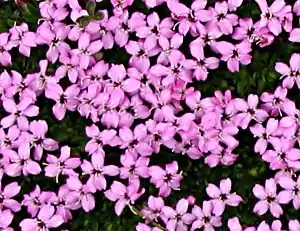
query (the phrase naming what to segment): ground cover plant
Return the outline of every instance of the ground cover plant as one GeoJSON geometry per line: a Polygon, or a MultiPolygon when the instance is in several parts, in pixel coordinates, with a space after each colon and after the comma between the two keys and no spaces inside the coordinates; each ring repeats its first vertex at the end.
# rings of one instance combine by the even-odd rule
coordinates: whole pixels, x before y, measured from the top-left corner
{"type": "Polygon", "coordinates": [[[42,231],[55,230],[160,231],[214,230],[247,231],[300,231],[300,160],[299,99],[300,77],[300,1],[232,0],[223,1],[179,0],[17,0],[0,1],[0,230],[42,231]]]}

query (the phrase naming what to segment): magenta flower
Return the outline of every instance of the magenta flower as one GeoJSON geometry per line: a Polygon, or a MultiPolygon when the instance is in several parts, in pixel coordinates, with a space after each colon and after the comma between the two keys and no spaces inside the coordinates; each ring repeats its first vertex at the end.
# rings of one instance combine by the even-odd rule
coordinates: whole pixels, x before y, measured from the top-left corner
{"type": "Polygon", "coordinates": [[[300,229],[300,224],[298,220],[290,220],[288,225],[289,227],[289,231],[296,231],[300,229]]]}
{"type": "Polygon", "coordinates": [[[79,87],[76,85],[71,85],[64,91],[60,85],[55,83],[51,84],[49,84],[45,92],[45,96],[50,99],[54,100],[57,103],[53,106],[52,110],[54,115],[58,120],[62,120],[65,116],[67,110],[71,111],[75,111],[79,103],[76,97],[77,97],[80,91],[79,87]]]}
{"type": "Polygon", "coordinates": [[[166,1],[169,9],[172,13],[174,13],[177,18],[179,21],[179,33],[185,36],[189,32],[190,32],[192,36],[197,36],[197,27],[200,22],[206,22],[212,19],[212,14],[209,10],[205,10],[206,5],[208,1],[197,0],[192,2],[191,8],[189,8],[183,4],[176,0],[174,1],[166,1]]]}
{"type": "Polygon", "coordinates": [[[230,7],[226,1],[221,1],[223,2],[216,2],[214,8],[210,7],[209,9],[212,15],[212,18],[214,18],[207,23],[209,24],[213,24],[217,25],[220,31],[225,35],[227,35],[232,34],[233,30],[233,27],[238,24],[238,16],[234,14],[231,14],[228,12],[230,7]]]}
{"type": "Polygon", "coordinates": [[[92,193],[94,193],[95,189],[86,184],[82,184],[78,177],[72,176],[67,179],[67,185],[70,191],[70,192],[66,197],[66,202],[71,205],[70,206],[72,209],[73,205],[75,209],[78,209],[78,206],[81,205],[84,211],[88,212],[94,209],[95,205],[95,199],[92,193]]]}
{"type": "Polygon", "coordinates": [[[226,61],[228,69],[232,72],[236,72],[239,71],[239,63],[246,65],[250,64],[252,57],[249,53],[252,49],[251,48],[251,44],[247,41],[245,40],[240,43],[236,45],[234,45],[228,42],[223,41],[216,44],[216,48],[221,55],[222,55],[221,60],[226,61]]]}
{"type": "Polygon", "coordinates": [[[147,20],[147,25],[136,28],[136,33],[137,37],[144,39],[145,39],[144,43],[144,47],[148,50],[152,50],[154,48],[158,45],[158,41],[162,38],[166,38],[169,39],[173,36],[174,32],[173,32],[172,28],[174,24],[172,19],[170,18],[166,18],[161,21],[160,20],[159,15],[155,12],[147,16],[146,22],[147,20]]]}
{"type": "Polygon", "coordinates": [[[274,119],[275,118],[270,118],[267,122],[266,127],[265,127],[258,123],[250,128],[250,130],[254,136],[259,138],[256,143],[254,147],[254,151],[261,154],[265,153],[268,144],[271,143],[280,142],[280,141],[276,136],[277,131],[278,133],[278,120],[274,119]]]}
{"type": "Polygon", "coordinates": [[[40,187],[37,184],[35,188],[32,192],[28,193],[30,194],[25,194],[22,203],[23,206],[27,207],[27,212],[33,217],[35,217],[38,213],[41,207],[42,206],[46,204],[50,204],[55,202],[57,198],[55,193],[47,191],[41,191],[40,187]]]}
{"type": "Polygon", "coordinates": [[[53,206],[49,205],[43,205],[36,218],[32,219],[25,219],[21,221],[20,226],[22,231],[30,231],[35,230],[40,231],[47,230],[50,228],[56,228],[63,224],[63,218],[55,213],[55,209],[53,206]]]}
{"type": "Polygon", "coordinates": [[[107,185],[105,177],[105,175],[114,176],[118,175],[119,173],[119,168],[116,166],[112,165],[108,165],[104,166],[104,156],[100,153],[96,153],[91,156],[91,162],[86,161],[88,160],[83,160],[83,164],[82,162],[81,167],[83,174],[87,174],[90,176],[88,181],[87,183],[91,188],[94,187],[95,189],[94,191],[98,190],[101,191],[106,189],[107,185]]]}
{"type": "Polygon", "coordinates": [[[298,162],[300,159],[300,149],[296,148],[294,148],[294,143],[292,140],[281,137],[279,143],[277,139],[270,140],[272,147],[276,150],[268,150],[263,154],[262,159],[267,162],[270,163],[270,168],[273,170],[279,169],[287,167],[297,167],[298,162]]]}
{"type": "Polygon", "coordinates": [[[83,33],[80,37],[78,41],[78,48],[72,51],[75,54],[73,55],[78,55],[80,59],[80,63],[79,65],[81,69],[87,69],[90,64],[92,60],[92,56],[101,50],[103,46],[103,44],[101,40],[92,41],[91,36],[91,35],[87,33],[83,33]]]}
{"type": "Polygon", "coordinates": [[[277,0],[273,2],[271,6],[268,6],[267,1],[265,0],[256,0],[262,13],[261,14],[261,18],[259,22],[259,27],[263,28],[267,26],[270,31],[276,36],[280,34],[282,30],[281,24],[279,20],[280,13],[283,8],[284,8],[286,4],[285,4],[284,0],[277,0]]]}
{"type": "Polygon", "coordinates": [[[69,31],[69,27],[62,23],[56,23],[52,26],[51,24],[47,23],[42,23],[37,30],[37,34],[36,43],[40,45],[41,44],[45,44],[49,46],[49,48],[46,54],[47,58],[51,63],[55,63],[59,57],[60,54],[67,54],[70,49],[70,46],[64,41],[67,37],[69,31]]]}
{"type": "Polygon", "coordinates": [[[12,44],[9,40],[9,33],[0,33],[0,64],[4,66],[7,66],[12,64],[11,56],[9,52],[13,46],[13,42],[12,44]]]}
{"type": "Polygon", "coordinates": [[[196,59],[190,60],[185,60],[184,63],[184,67],[188,69],[192,69],[194,71],[193,75],[197,80],[201,80],[205,81],[207,79],[208,73],[208,69],[216,69],[219,65],[219,61],[220,60],[215,57],[210,57],[206,58],[204,55],[204,45],[202,40],[200,39],[195,39],[190,45],[190,49],[191,55],[196,59]]]}
{"type": "Polygon", "coordinates": [[[13,212],[18,212],[21,210],[21,206],[19,202],[18,202],[14,199],[11,198],[15,197],[20,192],[21,188],[16,182],[12,182],[14,183],[11,183],[2,188],[0,182],[0,202],[1,200],[0,206],[0,210],[8,209],[12,211],[13,212]]]}
{"type": "Polygon", "coordinates": [[[58,149],[58,142],[50,138],[46,138],[46,134],[48,130],[48,126],[46,122],[47,121],[39,120],[37,121],[35,120],[30,123],[29,128],[30,133],[31,131],[31,135],[30,139],[31,143],[34,147],[34,158],[39,161],[42,157],[44,151],[43,150],[49,151],[53,151],[58,149]]]}
{"type": "Polygon", "coordinates": [[[222,217],[213,215],[213,213],[214,207],[212,202],[210,201],[203,201],[203,205],[201,209],[199,206],[195,205],[192,210],[192,214],[196,217],[195,221],[192,224],[192,226],[190,230],[193,231],[197,229],[204,228],[204,231],[210,231],[210,230],[214,231],[214,227],[221,227],[222,223],[221,218],[222,217]]]}
{"type": "Polygon", "coordinates": [[[177,174],[178,170],[178,165],[176,161],[173,161],[165,166],[165,170],[158,166],[151,166],[149,169],[149,173],[151,177],[150,182],[154,184],[156,188],[159,188],[159,196],[166,197],[170,194],[172,189],[177,191],[180,187],[180,182],[183,178],[182,173],[177,174]]]}
{"type": "Polygon", "coordinates": [[[232,218],[231,217],[228,221],[227,225],[230,231],[257,231],[255,227],[248,227],[244,229],[242,227],[240,223],[238,218],[236,217],[232,218]]]}
{"type": "Polygon", "coordinates": [[[101,133],[99,129],[95,124],[85,128],[86,131],[86,135],[91,138],[87,143],[84,150],[90,154],[99,154],[97,153],[104,155],[105,153],[102,147],[106,145],[115,146],[119,144],[119,139],[115,130],[103,130],[101,133]]]}
{"type": "Polygon", "coordinates": [[[237,112],[240,112],[235,116],[234,117],[234,121],[236,125],[242,127],[240,128],[246,129],[251,121],[253,119],[257,121],[258,122],[263,122],[267,117],[268,119],[268,113],[265,111],[261,109],[257,108],[258,107],[259,99],[257,95],[250,94],[247,98],[247,102],[243,100],[238,98],[234,100],[233,100],[235,108],[236,108],[237,112]]]}
{"type": "Polygon", "coordinates": [[[110,189],[104,192],[105,196],[110,200],[116,202],[115,205],[115,211],[116,215],[120,216],[126,206],[130,206],[128,207],[131,208],[131,205],[144,194],[145,190],[144,188],[140,188],[140,181],[137,179],[130,181],[128,186],[126,186],[121,183],[117,181],[113,182],[110,189]]]}
{"type": "Polygon", "coordinates": [[[23,143],[25,144],[20,145],[18,149],[18,153],[12,150],[8,150],[4,153],[9,157],[10,161],[10,165],[9,163],[5,168],[5,173],[10,176],[12,177],[16,177],[22,175],[26,176],[30,174],[34,175],[38,175],[41,171],[40,165],[36,162],[30,159],[30,147],[28,143],[23,143]]]}
{"type": "Polygon", "coordinates": [[[1,211],[0,212],[0,228],[4,231],[13,231],[13,229],[8,226],[11,224],[14,217],[14,216],[10,210],[3,210],[1,211]]]}
{"type": "Polygon", "coordinates": [[[145,206],[141,212],[146,218],[150,220],[154,220],[157,221],[158,219],[159,218],[163,216],[162,209],[166,206],[164,205],[164,201],[161,197],[157,197],[149,196],[146,208],[145,206]]]}
{"type": "Polygon", "coordinates": [[[277,191],[277,186],[275,180],[271,178],[271,179],[266,180],[265,184],[265,188],[262,186],[258,184],[255,185],[253,189],[254,196],[261,200],[255,204],[253,211],[259,215],[263,215],[264,214],[269,210],[274,217],[278,218],[283,214],[283,210],[279,204],[279,198],[276,191],[277,191]]]}
{"type": "Polygon", "coordinates": [[[153,152],[153,151],[150,145],[147,141],[147,130],[145,125],[141,124],[140,124],[135,127],[133,131],[130,129],[126,127],[121,128],[119,131],[119,136],[121,140],[122,144],[121,142],[120,148],[126,148],[134,153],[137,153],[143,156],[150,156],[153,152]]]}
{"type": "Polygon", "coordinates": [[[143,156],[139,157],[131,152],[127,151],[120,157],[120,161],[123,166],[120,169],[120,177],[121,179],[125,179],[129,178],[131,180],[139,177],[148,178],[149,176],[149,167],[148,167],[150,160],[149,158],[143,156]]]}
{"type": "Polygon", "coordinates": [[[10,29],[10,33],[11,35],[10,40],[14,45],[19,47],[19,52],[25,56],[28,57],[30,56],[30,52],[32,47],[36,47],[36,35],[34,32],[30,32],[27,24],[26,23],[22,23],[18,26],[16,26],[16,25],[10,29]]]}
{"type": "Polygon", "coordinates": [[[192,76],[190,71],[183,66],[183,64],[186,60],[184,56],[180,51],[174,50],[169,55],[170,66],[166,66],[159,64],[157,64],[151,67],[150,72],[152,74],[157,77],[162,78],[162,85],[167,87],[173,85],[176,81],[180,80],[184,81],[188,83],[192,82],[192,76]]]}
{"type": "Polygon", "coordinates": [[[177,202],[175,211],[173,208],[166,206],[162,208],[162,212],[166,219],[167,219],[166,226],[167,230],[171,231],[182,230],[188,230],[188,225],[189,225],[195,220],[195,216],[191,213],[187,213],[189,205],[188,201],[185,199],[181,199],[177,202]]]}
{"type": "Polygon", "coordinates": [[[296,83],[298,88],[300,88],[300,66],[299,68],[300,60],[300,54],[296,53],[293,53],[289,61],[289,66],[284,63],[280,62],[277,62],[275,66],[275,70],[282,75],[281,78],[284,78],[282,85],[285,88],[291,89],[294,85],[294,83],[296,83]]]}
{"type": "Polygon", "coordinates": [[[287,204],[291,201],[293,201],[293,205],[296,210],[298,210],[300,207],[300,176],[298,176],[297,181],[295,181],[290,177],[280,177],[278,181],[278,183],[284,190],[278,193],[278,199],[279,203],[283,204],[287,204]]]}
{"type": "Polygon", "coordinates": [[[56,181],[58,184],[58,178],[61,173],[63,175],[74,176],[78,175],[75,173],[73,169],[79,167],[81,163],[80,158],[72,158],[70,157],[71,151],[70,147],[66,146],[63,146],[60,150],[60,156],[58,159],[56,156],[48,154],[47,157],[47,165],[45,168],[45,175],[49,177],[56,177],[56,181]]]}
{"type": "Polygon", "coordinates": [[[213,213],[218,216],[220,216],[224,212],[226,204],[227,205],[237,207],[243,200],[240,196],[235,193],[230,193],[231,189],[231,180],[228,178],[220,181],[220,188],[219,188],[213,184],[208,184],[207,188],[206,189],[207,194],[212,198],[212,202],[214,206],[213,213]]]}
{"type": "Polygon", "coordinates": [[[32,99],[28,98],[22,98],[18,104],[17,105],[13,99],[4,99],[3,102],[3,107],[10,115],[7,116],[1,119],[1,125],[5,128],[7,128],[11,126],[16,122],[17,122],[19,128],[23,128],[28,126],[28,121],[27,117],[32,117],[37,116],[39,112],[39,108],[35,105],[32,103],[34,103],[32,99]]]}

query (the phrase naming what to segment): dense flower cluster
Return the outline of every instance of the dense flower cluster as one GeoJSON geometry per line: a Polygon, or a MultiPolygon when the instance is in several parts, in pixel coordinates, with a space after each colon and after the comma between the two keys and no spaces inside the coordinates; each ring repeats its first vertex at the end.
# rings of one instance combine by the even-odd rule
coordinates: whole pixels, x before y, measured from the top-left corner
{"type": "MultiPolygon", "coordinates": [[[[17,49],[21,55],[30,57],[31,49],[40,46],[48,48],[44,59],[39,62],[40,70],[23,76],[15,70],[0,73],[0,103],[6,114],[0,121],[0,229],[10,231],[11,223],[22,207],[27,209],[28,217],[20,222],[21,231],[43,231],[59,227],[72,219],[72,211],[79,209],[89,212],[95,208],[95,193],[100,190],[107,198],[115,203],[115,214],[121,215],[126,206],[146,220],[136,226],[136,231],[181,231],[201,229],[210,231],[225,224],[221,217],[227,206],[238,206],[244,199],[236,192],[232,192],[232,183],[229,178],[221,179],[219,186],[209,183],[206,188],[208,199],[198,206],[192,196],[180,199],[174,208],[166,205],[164,200],[175,190],[179,190],[183,175],[175,161],[160,166],[151,164],[151,156],[159,152],[163,145],[174,152],[195,159],[203,158],[205,163],[212,168],[218,165],[233,165],[238,157],[235,151],[240,142],[236,139],[239,130],[248,128],[257,139],[254,149],[276,174],[265,182],[265,186],[257,184],[253,189],[253,194],[258,200],[252,210],[260,216],[268,212],[277,219],[284,213],[281,205],[292,203],[295,209],[300,209],[300,129],[299,125],[300,113],[293,101],[287,98],[288,89],[293,88],[295,82],[300,89],[300,54],[293,54],[288,65],[278,62],[275,67],[284,80],[274,93],[264,93],[260,96],[251,94],[245,99],[232,97],[230,90],[223,93],[217,90],[213,97],[202,97],[200,92],[189,84],[195,81],[206,81],[209,71],[218,68],[220,62],[226,62],[229,71],[238,72],[241,65],[250,65],[252,47],[256,45],[262,48],[269,45],[284,31],[289,33],[289,41],[300,42],[300,28],[293,28],[293,17],[300,16],[300,4],[299,0],[292,6],[281,0],[276,0],[269,6],[265,0],[256,0],[261,11],[260,20],[255,22],[250,18],[239,18],[236,11],[243,1],[239,0],[220,1],[208,7],[206,0],[194,0],[190,8],[177,0],[144,0],[147,7],[153,8],[164,3],[170,12],[169,17],[163,18],[154,11],[147,16],[140,12],[129,13],[128,8],[133,4],[133,0],[110,0],[114,12],[99,11],[103,19],[91,19],[85,24],[82,19],[92,14],[75,0],[49,0],[39,2],[40,18],[37,30],[31,31],[26,23],[15,25],[6,33],[0,33],[0,64],[7,67],[13,63],[12,50],[17,49]],[[48,126],[46,122],[38,119],[39,111],[37,100],[44,97],[53,102],[52,112],[56,120],[63,120],[69,110],[93,122],[85,130],[88,141],[85,147],[86,155],[80,157],[73,155],[70,146],[62,146],[55,140],[47,136],[48,126]],[[15,181],[15,177],[24,177],[40,174],[53,178],[60,185],[58,191],[43,191],[38,184],[27,194],[21,194],[21,186],[15,181]],[[98,58],[104,50],[110,50],[115,46],[124,49],[130,57],[128,64],[108,63],[98,58]],[[135,203],[146,191],[141,185],[141,179],[147,179],[157,190],[157,195],[149,197],[146,205],[138,212],[135,203]],[[106,164],[104,146],[117,147],[123,151],[118,166],[106,164]],[[182,48],[188,37],[189,53],[185,55],[182,48]],[[56,65],[55,71],[51,73],[47,70],[49,65],[56,65]],[[107,176],[115,177],[112,183],[107,180],[107,176]],[[24,198],[20,201],[13,199],[18,195],[24,198]]],[[[264,221],[252,227],[243,227],[236,216],[228,220],[229,231],[281,231],[282,223],[276,219],[271,225],[264,221]]],[[[296,220],[289,220],[287,228],[291,231],[300,231],[300,223],[296,220]]]]}

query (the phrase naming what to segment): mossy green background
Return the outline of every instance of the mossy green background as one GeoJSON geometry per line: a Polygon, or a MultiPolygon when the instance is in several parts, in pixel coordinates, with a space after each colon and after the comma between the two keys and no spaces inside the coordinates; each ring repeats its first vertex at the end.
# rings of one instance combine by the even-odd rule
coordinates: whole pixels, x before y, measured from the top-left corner
{"type": "MultiPolygon", "coordinates": [[[[178,199],[193,194],[197,199],[197,203],[201,205],[204,199],[208,199],[204,187],[209,183],[218,183],[222,178],[231,177],[233,184],[233,189],[244,198],[244,203],[236,208],[227,208],[223,217],[224,228],[218,230],[226,230],[227,219],[234,216],[238,216],[244,225],[255,225],[264,219],[270,221],[274,219],[268,214],[259,218],[251,211],[256,201],[252,193],[253,186],[257,183],[263,184],[265,180],[275,175],[253,150],[255,141],[249,131],[241,131],[237,137],[240,142],[239,146],[234,152],[240,155],[235,165],[227,167],[219,166],[215,168],[210,168],[204,164],[202,159],[195,161],[190,160],[185,156],[173,153],[169,150],[163,148],[160,153],[152,156],[151,164],[165,164],[173,160],[177,160],[184,175],[181,190],[172,192],[171,196],[167,198],[166,202],[171,205],[175,204],[178,199]]],[[[215,90],[223,90],[230,89],[235,97],[247,97],[249,93],[260,94],[265,91],[273,91],[280,83],[279,74],[274,71],[274,66],[277,61],[288,62],[290,55],[295,52],[300,52],[300,45],[288,42],[288,33],[282,33],[271,46],[265,48],[253,47],[253,61],[250,65],[241,67],[240,73],[232,73],[227,70],[224,63],[216,70],[210,72],[207,81],[194,83],[195,87],[200,90],[203,96],[212,96],[215,90]]],[[[96,208],[91,213],[74,212],[74,220],[65,227],[73,231],[133,231],[135,226],[141,220],[127,208],[120,218],[114,215],[113,204],[104,198],[102,193],[97,192],[96,197],[96,208]]],[[[38,103],[40,107],[40,114],[39,118],[47,121],[49,128],[48,136],[57,140],[63,145],[70,145],[73,152],[84,157],[88,156],[84,151],[84,146],[87,141],[85,134],[85,126],[90,125],[91,121],[86,120],[77,113],[68,113],[65,119],[60,122],[56,121],[52,115],[51,108],[54,103],[41,97],[38,103]]],[[[11,1],[7,3],[0,2],[0,32],[8,31],[9,27],[13,26],[15,22],[19,23],[23,21],[29,24],[32,30],[36,29],[39,16],[36,0],[31,0],[24,9],[18,9],[11,1]]],[[[46,47],[40,47],[32,50],[32,54],[30,58],[23,57],[13,50],[13,66],[6,68],[0,67],[0,72],[5,69],[9,70],[14,69],[24,75],[31,72],[39,71],[38,60],[45,58],[46,47]]],[[[19,179],[18,180],[23,186],[23,192],[29,192],[36,182],[45,190],[57,189],[58,185],[51,179],[39,176],[19,179]]],[[[104,60],[108,62],[127,64],[129,57],[124,50],[115,46],[112,51],[104,52],[104,60]]],[[[237,14],[241,17],[251,17],[256,21],[259,17],[260,13],[255,1],[245,0],[243,6],[239,9],[237,14]]],[[[300,212],[295,211],[291,206],[283,206],[285,212],[281,219],[286,224],[288,219],[300,218],[300,212]]],[[[121,151],[117,149],[106,149],[107,163],[118,163],[121,151]]],[[[154,11],[147,9],[141,0],[135,0],[133,6],[130,7],[130,12],[138,11],[148,13],[154,11]]],[[[169,16],[167,9],[164,5],[154,9],[159,12],[161,18],[169,16]]],[[[157,191],[144,179],[142,184],[150,194],[154,195],[157,191]]],[[[103,0],[103,2],[97,5],[97,9],[112,9],[109,0],[103,0]]],[[[289,95],[299,105],[299,90],[292,90],[289,95]]],[[[186,37],[183,47],[184,54],[189,57],[187,46],[191,39],[186,37]]],[[[48,70],[50,74],[57,66],[51,65],[48,70]]],[[[142,207],[144,197],[136,205],[142,207]]],[[[14,222],[14,226],[19,226],[17,221],[22,218],[17,218],[14,222]]],[[[208,4],[211,5],[215,2],[208,0],[208,4]]],[[[0,108],[0,119],[3,114],[0,108]]],[[[184,1],[190,4],[192,0],[184,1]]],[[[295,20],[295,25],[298,25],[298,20],[295,20]]],[[[25,211],[21,216],[26,216],[25,211]]]]}

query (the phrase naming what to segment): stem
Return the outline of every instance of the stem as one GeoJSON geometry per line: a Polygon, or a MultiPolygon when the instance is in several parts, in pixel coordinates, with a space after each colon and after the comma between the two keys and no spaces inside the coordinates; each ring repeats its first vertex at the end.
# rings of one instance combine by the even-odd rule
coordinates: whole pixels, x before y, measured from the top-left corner
{"type": "MultiPolygon", "coordinates": [[[[135,207],[131,205],[132,206],[130,206],[133,213],[138,216],[142,218],[143,219],[145,219],[145,216],[135,207]]],[[[166,228],[165,228],[158,223],[154,221],[150,220],[148,220],[152,225],[164,231],[166,231],[166,228]]]]}

